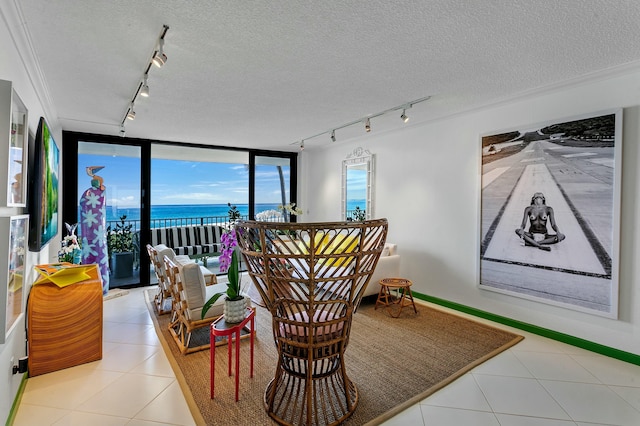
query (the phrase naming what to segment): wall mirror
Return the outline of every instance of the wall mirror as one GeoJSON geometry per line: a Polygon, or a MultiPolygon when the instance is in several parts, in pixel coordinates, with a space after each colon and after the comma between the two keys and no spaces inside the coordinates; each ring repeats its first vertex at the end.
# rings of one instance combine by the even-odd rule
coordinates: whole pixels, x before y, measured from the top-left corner
{"type": "Polygon", "coordinates": [[[351,152],[342,163],[342,220],[360,220],[371,219],[373,216],[373,195],[374,173],[374,155],[359,146],[351,152]]]}

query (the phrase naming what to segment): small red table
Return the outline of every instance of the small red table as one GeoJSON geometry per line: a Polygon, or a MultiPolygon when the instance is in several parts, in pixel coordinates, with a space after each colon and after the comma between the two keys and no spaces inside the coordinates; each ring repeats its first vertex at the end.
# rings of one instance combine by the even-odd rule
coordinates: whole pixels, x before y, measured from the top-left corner
{"type": "Polygon", "coordinates": [[[211,324],[210,331],[210,398],[214,398],[215,357],[216,336],[226,336],[228,349],[228,373],[230,377],[232,373],[232,365],[231,361],[232,353],[232,343],[235,337],[235,401],[238,401],[239,376],[240,358],[240,341],[242,329],[250,322],[249,332],[250,338],[250,377],[253,378],[254,352],[255,318],[255,308],[247,308],[247,313],[244,320],[239,323],[227,323],[224,318],[224,314],[211,324]]]}

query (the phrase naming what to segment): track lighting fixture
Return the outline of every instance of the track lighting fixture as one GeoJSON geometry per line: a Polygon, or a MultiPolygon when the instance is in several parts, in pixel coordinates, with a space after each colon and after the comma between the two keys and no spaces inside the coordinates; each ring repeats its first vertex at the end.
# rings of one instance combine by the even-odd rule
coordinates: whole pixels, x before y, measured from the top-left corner
{"type": "Polygon", "coordinates": [[[332,142],[336,142],[335,133],[336,131],[342,129],[355,125],[361,125],[364,123],[366,132],[371,132],[371,126],[370,119],[382,116],[390,112],[394,112],[402,110],[401,118],[405,124],[410,120],[405,111],[414,105],[431,99],[431,96],[426,96],[380,112],[375,114],[371,114],[365,117],[347,123],[340,126],[334,127],[332,129],[307,137],[300,142],[296,141],[291,143],[291,145],[300,145],[300,150],[304,150],[304,141],[318,137],[322,135],[329,134],[332,142]]]}
{"type": "Polygon", "coordinates": [[[167,57],[163,50],[164,42],[164,38],[160,38],[159,41],[159,48],[152,60],[153,64],[160,68],[166,63],[167,59],[167,57]]]}
{"type": "Polygon", "coordinates": [[[122,120],[120,126],[120,136],[124,137],[125,133],[124,124],[126,120],[134,120],[136,115],[134,109],[134,105],[139,95],[143,97],[148,97],[149,95],[148,77],[149,71],[153,64],[160,67],[167,61],[167,57],[163,50],[164,48],[164,38],[169,28],[167,25],[164,24],[156,45],[159,49],[153,51],[143,75],[143,81],[138,80],[138,85],[122,120]]]}
{"type": "Polygon", "coordinates": [[[145,74],[144,77],[143,84],[140,91],[140,95],[144,97],[148,97],[149,95],[148,76],[148,74],[145,74]]]}
{"type": "Polygon", "coordinates": [[[127,114],[126,118],[130,120],[134,120],[136,115],[135,111],[134,110],[134,105],[135,104],[131,103],[128,111],[127,114]]]}

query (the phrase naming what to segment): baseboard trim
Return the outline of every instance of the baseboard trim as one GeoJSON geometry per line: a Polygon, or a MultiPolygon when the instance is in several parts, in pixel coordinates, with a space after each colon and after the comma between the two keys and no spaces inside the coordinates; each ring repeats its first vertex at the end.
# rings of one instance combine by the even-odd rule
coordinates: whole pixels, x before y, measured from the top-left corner
{"type": "Polygon", "coordinates": [[[16,394],[14,401],[5,424],[7,426],[13,425],[20,403],[27,382],[28,374],[23,374],[21,382],[16,394]]]}
{"type": "Polygon", "coordinates": [[[633,364],[640,365],[640,355],[620,350],[556,331],[530,324],[484,311],[454,302],[439,298],[422,294],[417,292],[412,292],[415,298],[449,308],[458,311],[502,324],[565,343],[571,345],[633,364]]]}

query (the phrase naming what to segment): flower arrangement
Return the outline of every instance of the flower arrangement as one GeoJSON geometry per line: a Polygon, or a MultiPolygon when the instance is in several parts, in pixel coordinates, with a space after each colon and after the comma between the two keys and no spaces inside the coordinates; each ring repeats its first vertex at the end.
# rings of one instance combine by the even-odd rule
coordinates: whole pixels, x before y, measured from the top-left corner
{"type": "Polygon", "coordinates": [[[58,252],[58,262],[65,262],[77,264],[81,263],[81,245],[75,233],[76,228],[77,224],[70,225],[65,222],[65,225],[69,234],[62,239],[61,244],[61,248],[58,252]]]}
{"type": "Polygon", "coordinates": [[[254,218],[258,221],[280,221],[282,217],[282,213],[279,211],[272,209],[268,210],[267,210],[257,213],[254,218]]]}
{"type": "Polygon", "coordinates": [[[298,206],[297,208],[296,203],[289,203],[287,204],[278,206],[278,210],[284,211],[290,215],[301,215],[303,214],[303,210],[298,206]]]}
{"type": "Polygon", "coordinates": [[[226,295],[226,300],[231,301],[241,300],[245,297],[242,295],[241,280],[239,269],[238,251],[236,250],[237,244],[235,222],[240,217],[232,218],[233,209],[229,209],[229,217],[231,225],[231,229],[223,233],[221,237],[221,243],[222,247],[221,254],[219,258],[219,269],[222,273],[227,272],[228,283],[226,292],[219,292],[214,294],[205,303],[201,311],[201,318],[204,319],[206,313],[215,303],[221,296],[226,295]]]}

